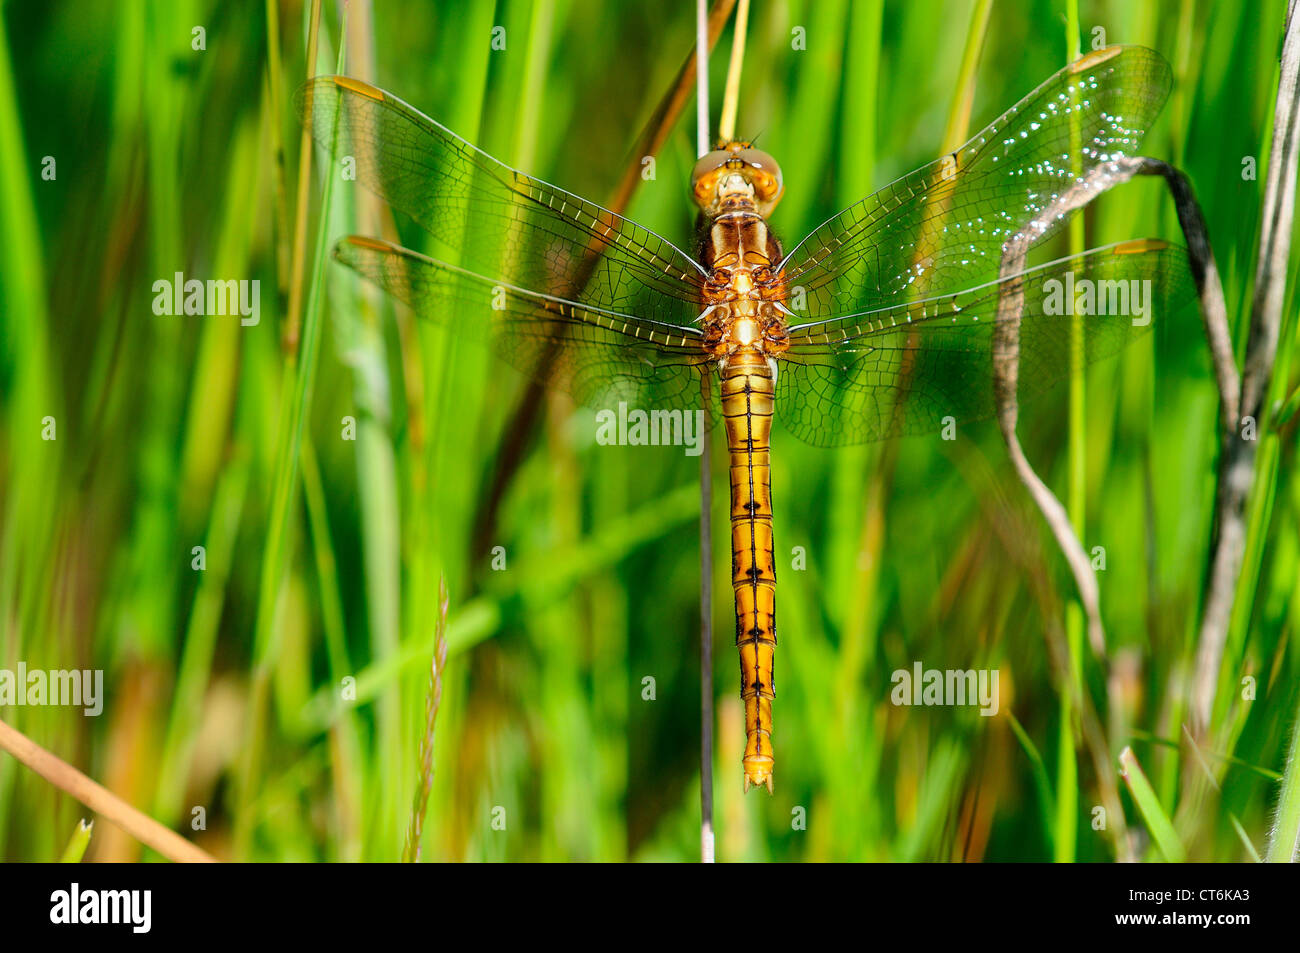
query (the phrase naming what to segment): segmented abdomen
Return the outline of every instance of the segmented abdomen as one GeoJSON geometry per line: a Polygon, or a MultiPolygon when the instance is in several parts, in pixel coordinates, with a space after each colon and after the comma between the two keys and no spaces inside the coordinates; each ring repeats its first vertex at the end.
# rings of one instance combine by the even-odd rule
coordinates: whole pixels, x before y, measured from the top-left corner
{"type": "Polygon", "coordinates": [[[747,739],[744,758],[745,790],[752,784],[772,786],[773,750],[771,745],[774,653],[776,645],[775,622],[775,584],[770,477],[770,434],[774,403],[775,382],[768,361],[757,349],[742,348],[729,355],[721,383],[722,408],[730,463],[732,560],[736,615],[736,643],[739,649],[747,739]]]}

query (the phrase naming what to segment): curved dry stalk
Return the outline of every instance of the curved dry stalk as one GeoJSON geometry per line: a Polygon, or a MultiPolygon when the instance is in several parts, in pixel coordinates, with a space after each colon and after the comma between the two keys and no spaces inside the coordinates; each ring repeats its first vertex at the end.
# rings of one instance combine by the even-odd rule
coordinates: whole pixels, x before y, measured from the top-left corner
{"type": "Polygon", "coordinates": [[[131,805],[68,763],[34,742],[16,729],[0,720],[0,750],[4,750],[53,785],[67,793],[91,810],[146,846],[174,862],[217,862],[214,857],[131,805]]]}
{"type": "MultiPolygon", "coordinates": [[[[489,550],[502,501],[524,459],[529,437],[535,428],[545,403],[542,397],[543,387],[535,381],[530,381],[503,430],[499,453],[487,491],[480,499],[473,518],[471,553],[476,560],[489,550]]],[[[623,176],[606,207],[617,214],[623,214],[637,188],[643,181],[642,157],[657,155],[675,126],[696,83],[696,54],[694,49],[685,59],[672,84],[651,115],[624,169],[623,176]]],[[[711,52],[738,0],[715,0],[707,20],[707,49],[711,52]]],[[[554,359],[554,353],[544,356],[543,366],[554,359]]],[[[597,259],[592,259],[588,267],[594,268],[597,259]]]]}
{"type": "Polygon", "coordinates": [[[1145,157],[1126,157],[1097,165],[1043,210],[1017,236],[1004,246],[999,279],[1005,282],[1000,295],[994,339],[994,385],[998,421],[1014,467],[1052,531],[1069,564],[1087,620],[1090,645],[1099,657],[1105,657],[1104,629],[1100,617],[1098,583],[1090,561],[1071,524],[1065,508],[1028,463],[1016,435],[1020,321],[1023,305],[1023,284],[1009,280],[1024,270],[1026,257],[1033,238],[1047,225],[1085,206],[1101,194],[1137,175],[1161,175],[1170,189],[1185,238],[1190,265],[1198,289],[1203,323],[1221,392],[1221,418],[1226,421],[1235,419],[1236,395],[1234,386],[1237,376],[1222,289],[1202,215],[1186,177],[1165,162],[1145,157]]]}
{"type": "Polygon", "coordinates": [[[1247,540],[1246,502],[1254,481],[1257,440],[1242,437],[1238,427],[1251,417],[1259,433],[1277,350],[1294,214],[1297,169],[1300,145],[1297,141],[1297,122],[1300,111],[1300,26],[1297,22],[1296,0],[1290,1],[1286,26],[1262,214],[1262,224],[1249,331],[1238,400],[1230,417],[1224,423],[1216,507],[1217,530],[1200,630],[1192,694],[1192,719],[1197,734],[1203,734],[1210,722],[1220,669],[1247,540]]]}
{"type": "MultiPolygon", "coordinates": [[[[1236,419],[1237,375],[1222,288],[1203,217],[1186,176],[1163,161],[1142,157],[1127,157],[1094,167],[1026,226],[1018,238],[1004,246],[999,278],[1004,281],[999,301],[994,338],[994,388],[1000,426],[1012,463],[1053,533],[1071,569],[1087,621],[1090,645],[1099,657],[1105,658],[1105,635],[1100,616],[1099,589],[1095,573],[1064,506],[1038,476],[1027,459],[1016,435],[1018,411],[1019,330],[1023,306],[1023,285],[1011,278],[1023,271],[1032,237],[1044,226],[1090,203],[1099,195],[1137,175],[1158,175],[1164,179],[1174,200],[1200,302],[1203,325],[1221,396],[1221,420],[1227,425],[1236,419]]],[[[1123,819],[1114,767],[1108,755],[1107,740],[1088,698],[1071,682],[1084,734],[1098,775],[1100,790],[1110,816],[1123,819]]],[[[1114,836],[1120,860],[1131,859],[1131,845],[1118,827],[1114,836]]]]}

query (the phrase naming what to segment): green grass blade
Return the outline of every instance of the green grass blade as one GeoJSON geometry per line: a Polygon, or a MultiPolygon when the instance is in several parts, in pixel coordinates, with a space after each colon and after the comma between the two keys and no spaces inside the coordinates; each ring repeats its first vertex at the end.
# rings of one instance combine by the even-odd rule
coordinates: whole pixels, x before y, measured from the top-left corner
{"type": "Polygon", "coordinates": [[[1291,738],[1281,789],[1266,857],[1269,862],[1295,862],[1300,859],[1300,720],[1292,727],[1291,738]]]}
{"type": "Polygon", "coordinates": [[[80,863],[90,843],[93,827],[93,820],[89,821],[83,818],[78,823],[71,837],[60,858],[60,863],[80,863]]]}
{"type": "Polygon", "coordinates": [[[1120,771],[1154,841],[1168,861],[1179,863],[1186,861],[1186,851],[1141,767],[1131,749],[1126,746],[1119,755],[1120,771]]]}

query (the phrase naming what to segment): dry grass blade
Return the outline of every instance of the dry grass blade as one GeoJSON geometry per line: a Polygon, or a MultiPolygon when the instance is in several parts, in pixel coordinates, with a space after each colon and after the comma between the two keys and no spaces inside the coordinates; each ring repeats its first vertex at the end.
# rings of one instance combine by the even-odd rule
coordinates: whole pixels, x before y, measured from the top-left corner
{"type": "Polygon", "coordinates": [[[178,862],[216,862],[214,857],[132,806],[74,767],[34,742],[5,722],[0,721],[0,748],[55,786],[64,791],[141,843],[169,859],[178,862]]]}
{"type": "MultiPolygon", "coordinates": [[[[1098,657],[1105,658],[1105,636],[1100,614],[1098,582],[1091,563],[1071,523],[1068,512],[1035,471],[1022,450],[1016,431],[1018,412],[1019,335],[1024,289],[1013,281],[1003,286],[1007,293],[999,300],[994,348],[994,384],[1000,426],[1012,463],[1053,533],[1071,569],[1087,620],[1089,640],[1098,657]]],[[[1176,205],[1178,217],[1186,239],[1191,270],[1196,280],[1207,341],[1222,382],[1235,376],[1223,293],[1202,215],[1186,177],[1165,162],[1144,157],[1128,157],[1096,166],[1040,213],[1035,222],[1046,223],[1082,208],[1102,193],[1138,175],[1159,175],[1166,181],[1176,205]]],[[[1112,764],[1106,756],[1107,741],[1087,698],[1072,687],[1103,797],[1111,817],[1122,818],[1112,764]]],[[[1023,271],[1035,223],[1031,221],[1021,242],[1009,242],[1004,248],[999,278],[1006,279],[1023,271]]],[[[1122,858],[1128,849],[1119,824],[1115,826],[1116,849],[1122,858]]],[[[1220,394],[1224,404],[1230,406],[1230,392],[1220,394]]]]}
{"type": "MultiPolygon", "coordinates": [[[[1185,177],[1166,163],[1145,157],[1128,157],[1094,167],[1073,186],[1046,207],[1022,233],[1026,240],[1006,244],[999,276],[1003,280],[1023,270],[1035,223],[1047,223],[1082,208],[1102,193],[1138,175],[1160,175],[1170,188],[1186,240],[1190,265],[1197,282],[1204,326],[1220,382],[1234,379],[1224,297],[1202,215],[1185,177]]],[[[1053,532],[1070,565],[1087,616],[1090,642],[1099,656],[1105,655],[1104,631],[1100,620],[1097,581],[1094,571],[1062,505],[1029,465],[1016,436],[1020,317],[1024,292],[1012,283],[1006,286],[1013,291],[999,302],[998,327],[994,364],[999,424],[1018,475],[1025,484],[1053,532]]],[[[1230,407],[1231,397],[1224,393],[1223,400],[1230,407]]]]}
{"type": "MultiPolygon", "coordinates": [[[[503,432],[500,455],[495,465],[490,485],[475,513],[472,550],[476,558],[487,552],[497,521],[502,500],[524,458],[528,443],[545,402],[541,399],[542,387],[533,381],[526,389],[503,432]]],[[[642,179],[642,157],[657,155],[675,126],[696,83],[696,55],[693,49],[679,70],[670,89],[660,101],[650,118],[624,170],[623,176],[606,207],[617,214],[623,214],[642,179]]],[[[718,0],[710,11],[707,22],[708,48],[711,52],[737,0],[718,0]]]]}
{"type": "Polygon", "coordinates": [[[1087,555],[1074,530],[1065,508],[1037,474],[1026,457],[1017,437],[1020,342],[1020,323],[1024,301],[1024,286],[1010,279],[1024,270],[1032,240],[1039,232],[1036,224],[1050,222],[1085,205],[1103,191],[1113,185],[1111,163],[1093,169],[1046,208],[1013,239],[1004,246],[999,278],[1005,282],[998,305],[994,343],[994,384],[999,425],[1013,465],[1053,533],[1070,566],[1087,619],[1089,640],[1099,657],[1105,654],[1104,631],[1100,620],[1098,584],[1087,555]]]}
{"type": "Polygon", "coordinates": [[[449,600],[445,577],[441,577],[439,584],[439,612],[434,641],[434,653],[426,696],[425,725],[419,748],[419,768],[416,792],[403,853],[403,862],[418,862],[424,819],[433,779],[433,752],[435,729],[442,693],[442,675],[447,653],[446,629],[449,600]]]}
{"type": "Polygon", "coordinates": [[[1254,478],[1258,440],[1241,436],[1247,419],[1253,422],[1252,434],[1259,434],[1277,351],[1294,214],[1297,167],[1300,149],[1297,139],[1297,121],[1300,110],[1300,26],[1296,18],[1296,1],[1289,3],[1262,216],[1262,225],[1249,333],[1244,361],[1238,410],[1225,426],[1216,513],[1218,532],[1211,560],[1212,567],[1198,642],[1192,706],[1193,726],[1200,735],[1209,724],[1239,576],[1242,568],[1247,536],[1246,503],[1254,478]]]}

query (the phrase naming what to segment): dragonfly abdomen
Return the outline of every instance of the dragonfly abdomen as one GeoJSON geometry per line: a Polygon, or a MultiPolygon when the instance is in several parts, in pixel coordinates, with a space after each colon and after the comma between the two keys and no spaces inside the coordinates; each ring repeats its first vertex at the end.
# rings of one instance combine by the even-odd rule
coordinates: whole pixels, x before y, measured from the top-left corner
{"type": "Polygon", "coordinates": [[[736,643],[739,649],[747,740],[743,762],[746,791],[751,785],[772,787],[773,750],[771,740],[774,690],[775,618],[775,579],[770,480],[770,435],[774,404],[775,383],[771,361],[757,348],[737,348],[728,358],[722,371],[721,402],[729,456],[733,584],[736,612],[736,643]]]}

